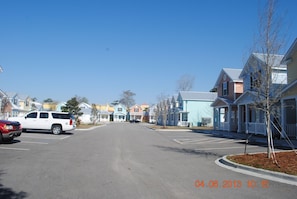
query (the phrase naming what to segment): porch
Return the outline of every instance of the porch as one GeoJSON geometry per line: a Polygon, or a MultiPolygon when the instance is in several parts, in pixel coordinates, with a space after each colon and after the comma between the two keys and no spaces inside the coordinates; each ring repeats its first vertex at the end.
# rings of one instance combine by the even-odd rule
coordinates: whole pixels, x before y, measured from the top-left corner
{"type": "Polygon", "coordinates": [[[240,124],[240,132],[243,133],[249,133],[253,134],[266,136],[267,135],[266,131],[266,127],[264,123],[251,122],[245,123],[247,122],[244,122],[240,124]]]}

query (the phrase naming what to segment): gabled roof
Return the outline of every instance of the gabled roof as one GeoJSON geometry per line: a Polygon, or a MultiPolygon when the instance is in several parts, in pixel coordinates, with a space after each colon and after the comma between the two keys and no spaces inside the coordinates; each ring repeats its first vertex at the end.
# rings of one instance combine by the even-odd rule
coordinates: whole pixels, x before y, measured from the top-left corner
{"type": "Polygon", "coordinates": [[[254,99],[257,94],[257,92],[249,90],[245,92],[242,95],[233,102],[236,104],[240,104],[238,103],[246,101],[246,103],[251,103],[255,101],[255,99],[254,99]]]}
{"type": "MultiPolygon", "coordinates": [[[[251,72],[251,68],[250,68],[252,60],[258,61],[264,65],[266,64],[267,60],[266,61],[267,55],[268,54],[258,53],[252,53],[248,59],[239,77],[241,78],[247,73],[251,72]]],[[[286,70],[287,68],[287,66],[285,64],[281,63],[282,60],[284,56],[285,55],[271,54],[269,59],[268,61],[271,66],[278,69],[279,70],[286,70]]],[[[258,67],[258,65],[255,65],[255,67],[258,67]]]]}
{"type": "MultiPolygon", "coordinates": [[[[273,66],[271,67],[275,67],[286,68],[286,65],[281,63],[282,59],[283,59],[284,55],[280,55],[274,54],[275,55],[271,55],[269,60],[267,61],[273,66]]],[[[253,53],[254,57],[255,57],[263,63],[266,64],[266,59],[267,54],[259,53],[253,53]]]]}
{"type": "Polygon", "coordinates": [[[0,89],[0,98],[7,97],[9,96],[5,93],[5,92],[0,89]]]}
{"type": "Polygon", "coordinates": [[[214,88],[217,88],[221,79],[223,78],[224,74],[226,74],[232,82],[243,82],[242,78],[240,78],[240,75],[242,71],[242,69],[228,68],[223,68],[220,73],[215,84],[214,88]]]}
{"type": "Polygon", "coordinates": [[[78,106],[80,107],[78,108],[85,109],[92,109],[92,106],[84,102],[81,102],[78,106]]]}
{"type": "Polygon", "coordinates": [[[234,105],[234,101],[226,98],[221,97],[217,97],[215,101],[210,105],[213,107],[215,107],[219,104],[217,103],[223,102],[224,105],[234,105]]]}
{"type": "Polygon", "coordinates": [[[297,51],[297,37],[291,46],[286,53],[281,62],[283,64],[285,64],[289,61],[291,61],[291,56],[292,58],[293,53],[297,51]]]}
{"type": "Polygon", "coordinates": [[[179,95],[182,99],[183,100],[201,100],[214,101],[216,99],[217,95],[217,93],[213,92],[203,92],[187,91],[181,91],[180,90],[179,95]]]}
{"type": "Polygon", "coordinates": [[[15,92],[6,92],[6,93],[9,98],[13,98],[19,95],[15,92]]]}

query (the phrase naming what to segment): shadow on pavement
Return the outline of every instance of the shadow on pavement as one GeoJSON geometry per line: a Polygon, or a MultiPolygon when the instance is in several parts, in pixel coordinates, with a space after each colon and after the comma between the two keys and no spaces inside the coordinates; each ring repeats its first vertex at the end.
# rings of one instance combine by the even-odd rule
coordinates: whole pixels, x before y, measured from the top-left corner
{"type": "MultiPolygon", "coordinates": [[[[28,197],[28,194],[27,193],[22,191],[18,192],[16,192],[12,189],[4,186],[1,182],[1,178],[0,180],[0,198],[3,199],[22,199],[28,197]]],[[[4,174],[2,173],[4,172],[0,171],[0,176],[4,174]]]]}
{"type": "Polygon", "coordinates": [[[155,145],[154,146],[161,149],[165,151],[169,151],[181,153],[191,155],[203,156],[207,157],[209,156],[216,157],[220,157],[223,155],[211,152],[204,151],[202,150],[193,149],[179,148],[175,147],[171,147],[155,145]]]}

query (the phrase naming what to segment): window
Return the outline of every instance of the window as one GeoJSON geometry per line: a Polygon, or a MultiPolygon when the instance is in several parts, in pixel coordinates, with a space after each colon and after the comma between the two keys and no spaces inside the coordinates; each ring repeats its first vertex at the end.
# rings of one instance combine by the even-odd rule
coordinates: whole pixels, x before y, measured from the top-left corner
{"type": "Polygon", "coordinates": [[[52,113],[52,117],[55,119],[70,119],[71,117],[71,115],[66,113],[64,114],[56,113],[52,113]]]}
{"type": "Polygon", "coordinates": [[[122,108],[118,108],[118,112],[122,112],[122,108]]]}
{"type": "Polygon", "coordinates": [[[188,121],[188,113],[182,113],[182,121],[188,121]]]}
{"type": "Polygon", "coordinates": [[[42,118],[47,119],[48,117],[48,113],[45,113],[41,112],[40,114],[40,118],[42,118]]]}
{"type": "Polygon", "coordinates": [[[25,117],[28,118],[37,118],[37,112],[33,112],[29,114],[25,117]]]}
{"type": "Polygon", "coordinates": [[[250,89],[258,88],[260,87],[262,83],[261,79],[262,77],[261,70],[258,71],[253,73],[250,73],[250,89]]]}
{"type": "Polygon", "coordinates": [[[139,108],[134,108],[134,112],[139,112],[139,108]]]}
{"type": "Polygon", "coordinates": [[[228,82],[223,82],[222,87],[222,94],[223,96],[227,96],[228,94],[228,82]]]}

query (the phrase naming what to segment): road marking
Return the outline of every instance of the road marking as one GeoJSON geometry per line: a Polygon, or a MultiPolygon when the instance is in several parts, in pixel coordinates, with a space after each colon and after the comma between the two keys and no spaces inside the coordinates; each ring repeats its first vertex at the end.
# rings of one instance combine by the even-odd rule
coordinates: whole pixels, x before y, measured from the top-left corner
{"type": "MultiPolygon", "coordinates": [[[[245,148],[243,146],[240,146],[236,147],[227,147],[213,148],[207,148],[195,149],[195,151],[208,150],[219,150],[230,149],[241,148],[245,148]]],[[[248,148],[253,148],[258,147],[260,146],[248,146],[248,148]]]]}
{"type": "Polygon", "coordinates": [[[42,139],[57,140],[62,140],[67,138],[71,136],[66,136],[60,137],[56,135],[52,135],[54,137],[48,137],[51,136],[51,135],[44,136],[40,136],[36,135],[38,136],[32,135],[23,135],[20,137],[29,138],[38,139],[42,139]]]}
{"type": "Polygon", "coordinates": [[[15,150],[24,151],[28,151],[31,149],[21,148],[16,148],[4,147],[0,147],[0,149],[11,150],[15,150]]]}
{"type": "Polygon", "coordinates": [[[184,144],[176,139],[173,139],[173,141],[177,142],[179,144],[184,144]]]}
{"type": "Polygon", "coordinates": [[[218,143],[223,143],[236,142],[240,142],[242,140],[230,139],[232,140],[228,139],[230,140],[225,140],[217,142],[218,143]]]}
{"type": "Polygon", "coordinates": [[[37,142],[25,141],[21,141],[21,143],[35,144],[49,144],[45,142],[37,142]]]}
{"type": "Polygon", "coordinates": [[[71,137],[69,136],[65,136],[59,139],[61,139],[61,140],[71,137]]]}

